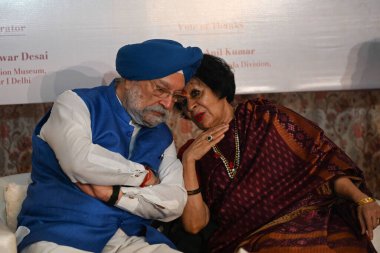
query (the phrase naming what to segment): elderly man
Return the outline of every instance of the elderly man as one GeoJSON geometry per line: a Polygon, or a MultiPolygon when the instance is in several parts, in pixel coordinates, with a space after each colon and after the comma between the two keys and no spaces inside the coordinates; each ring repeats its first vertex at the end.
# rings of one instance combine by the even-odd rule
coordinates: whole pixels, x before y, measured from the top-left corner
{"type": "Polygon", "coordinates": [[[18,248],[22,253],[39,252],[175,252],[170,241],[150,225],[151,219],[169,221],[181,216],[186,200],[186,192],[183,185],[182,166],[177,158],[172,136],[164,122],[177,97],[198,66],[202,57],[201,49],[194,47],[184,47],[177,42],[170,40],[149,40],[142,43],[127,45],[120,49],[116,58],[116,68],[121,77],[115,80],[108,86],[101,86],[89,89],[78,89],[66,91],[57,98],[51,111],[39,122],[33,135],[33,157],[32,182],[18,219],[19,225],[16,235],[19,241],[18,248]]]}

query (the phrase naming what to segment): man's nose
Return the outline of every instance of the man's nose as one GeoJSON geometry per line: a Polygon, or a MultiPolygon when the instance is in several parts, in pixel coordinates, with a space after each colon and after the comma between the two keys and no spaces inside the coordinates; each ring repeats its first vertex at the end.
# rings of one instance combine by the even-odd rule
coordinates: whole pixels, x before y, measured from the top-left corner
{"type": "Polygon", "coordinates": [[[172,110],[174,103],[173,95],[172,97],[170,94],[170,96],[163,98],[162,97],[159,103],[164,107],[164,108],[168,110],[172,110]]]}

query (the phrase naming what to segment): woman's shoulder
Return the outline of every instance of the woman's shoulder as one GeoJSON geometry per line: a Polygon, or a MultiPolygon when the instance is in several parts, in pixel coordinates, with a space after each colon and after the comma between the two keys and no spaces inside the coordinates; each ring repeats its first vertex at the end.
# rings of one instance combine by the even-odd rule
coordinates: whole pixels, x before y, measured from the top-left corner
{"type": "Polygon", "coordinates": [[[250,112],[276,112],[278,107],[275,103],[263,97],[259,97],[254,99],[249,99],[238,104],[237,106],[237,110],[241,111],[250,112]]]}

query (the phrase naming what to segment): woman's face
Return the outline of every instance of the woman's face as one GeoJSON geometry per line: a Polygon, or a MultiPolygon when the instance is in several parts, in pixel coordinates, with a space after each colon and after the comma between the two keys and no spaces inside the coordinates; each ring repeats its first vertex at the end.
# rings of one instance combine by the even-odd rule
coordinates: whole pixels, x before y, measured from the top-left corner
{"type": "Polygon", "coordinates": [[[232,113],[232,107],[225,98],[219,99],[207,85],[200,80],[193,77],[186,86],[183,93],[184,97],[186,97],[186,102],[184,105],[183,109],[185,113],[199,128],[203,129],[207,129],[218,125],[224,123],[228,123],[232,118],[231,111],[232,113]]]}

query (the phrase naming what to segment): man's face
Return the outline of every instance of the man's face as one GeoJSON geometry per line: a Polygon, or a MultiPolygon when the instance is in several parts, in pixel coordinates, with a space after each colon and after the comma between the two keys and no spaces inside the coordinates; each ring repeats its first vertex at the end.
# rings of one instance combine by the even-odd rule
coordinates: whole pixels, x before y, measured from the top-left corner
{"type": "Polygon", "coordinates": [[[126,91],[126,95],[123,104],[126,109],[136,123],[149,127],[153,127],[167,120],[169,112],[173,107],[177,95],[180,95],[182,90],[184,87],[184,77],[182,73],[175,73],[163,78],[151,80],[139,81],[132,81],[126,91]]]}

